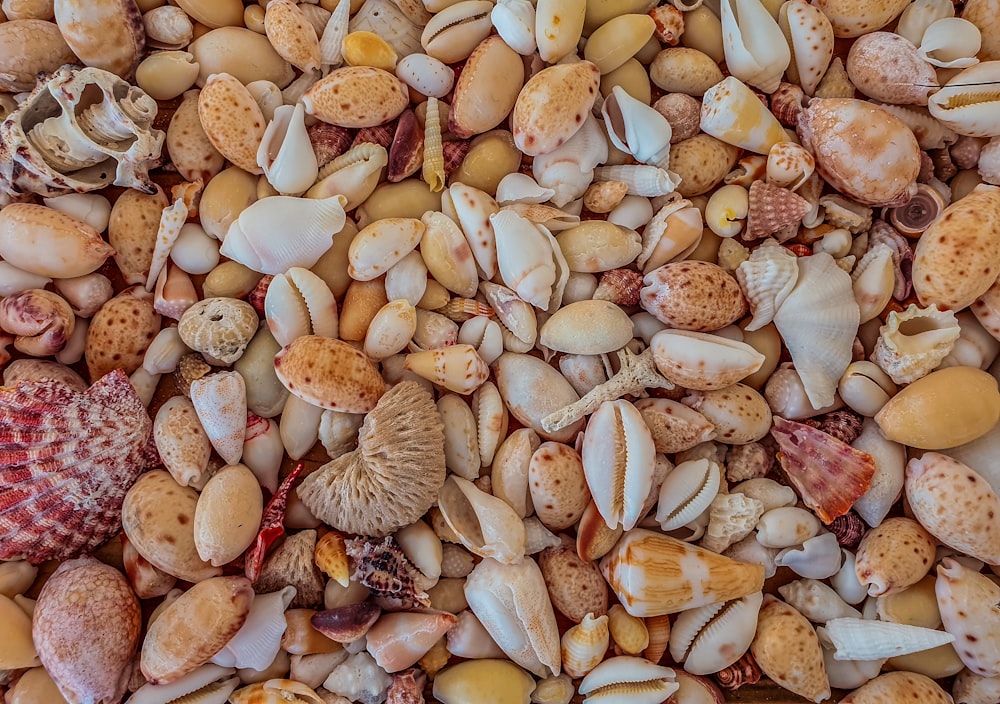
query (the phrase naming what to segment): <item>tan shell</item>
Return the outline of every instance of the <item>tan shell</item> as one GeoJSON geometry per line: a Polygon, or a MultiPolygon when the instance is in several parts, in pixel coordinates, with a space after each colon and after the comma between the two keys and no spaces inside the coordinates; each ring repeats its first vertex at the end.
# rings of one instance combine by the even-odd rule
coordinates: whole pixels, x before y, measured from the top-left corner
{"type": "Polygon", "coordinates": [[[723,75],[717,63],[705,53],[688,47],[675,47],[661,50],[656,56],[649,68],[650,79],[659,87],[667,93],[679,93],[694,97],[700,97],[711,87],[723,80],[723,75]]]}
{"type": "Polygon", "coordinates": [[[728,144],[707,134],[696,135],[672,145],[669,158],[670,170],[678,175],[681,180],[676,192],[685,197],[690,197],[706,193],[720,183],[736,164],[740,151],[737,147],[728,144]]]}
{"type": "Polygon", "coordinates": [[[221,570],[200,559],[195,545],[193,524],[198,495],[193,488],[179,486],[165,470],[155,470],[141,476],[126,495],[122,509],[123,528],[131,543],[144,558],[163,571],[186,581],[194,582],[221,574],[221,570]]]}
{"type": "Polygon", "coordinates": [[[609,353],[622,348],[633,338],[633,324],[627,314],[617,304],[601,300],[585,300],[575,302],[560,308],[542,325],[538,339],[540,344],[552,350],[574,354],[600,354],[609,353]]]}
{"type": "Polygon", "coordinates": [[[142,620],[138,601],[124,576],[115,569],[89,556],[62,563],[45,585],[35,605],[32,633],[42,663],[67,700],[73,702],[100,701],[119,701],[125,692],[133,656],[138,643],[142,620]]]}
{"type": "MultiPolygon", "coordinates": [[[[227,73],[232,75],[245,85],[258,80],[264,80],[272,82],[282,89],[293,80],[295,73],[290,64],[278,54],[264,35],[239,26],[224,26],[210,31],[198,37],[186,48],[195,58],[199,65],[198,85],[203,87],[211,74],[227,73]],[[246,56],[254,56],[254,61],[248,61],[246,56]]],[[[186,5],[197,0],[185,0],[186,5]]],[[[199,4],[208,5],[212,3],[202,2],[199,4]]]]}
{"type": "Polygon", "coordinates": [[[775,682],[797,694],[813,701],[818,702],[830,696],[830,684],[825,670],[822,651],[817,635],[807,619],[794,608],[768,594],[759,613],[757,632],[750,646],[750,651],[762,671],[775,682]]]}
{"type": "Polygon", "coordinates": [[[263,170],[257,163],[257,152],[265,133],[266,121],[259,106],[245,86],[235,77],[226,73],[210,75],[198,98],[198,110],[204,132],[215,148],[233,164],[252,174],[262,174],[263,170]]]}
{"type": "Polygon", "coordinates": [[[404,85],[393,75],[381,69],[365,66],[337,68],[308,89],[301,99],[308,113],[325,122],[349,128],[375,127],[398,117],[408,105],[408,96],[404,85]]]}
{"type": "Polygon", "coordinates": [[[188,347],[227,364],[233,363],[240,358],[257,331],[259,321],[256,312],[250,304],[234,298],[205,298],[187,309],[181,317],[178,324],[178,332],[181,338],[188,347]]]}
{"type": "Polygon", "coordinates": [[[512,131],[515,144],[526,154],[535,156],[551,152],[564,143],[582,126],[584,119],[596,100],[600,79],[600,70],[588,60],[575,63],[563,64],[547,67],[530,78],[519,94],[512,113],[512,131]]]}
{"type": "Polygon", "coordinates": [[[953,700],[940,686],[927,676],[913,672],[900,671],[885,673],[871,680],[842,699],[840,704],[893,704],[897,702],[910,700],[924,704],[950,704],[953,700]]]}
{"type": "Polygon", "coordinates": [[[580,519],[590,499],[590,495],[580,456],[573,448],[563,443],[545,442],[540,445],[531,456],[528,467],[528,487],[536,515],[549,530],[558,531],[571,527],[580,519]]]}
{"type": "Polygon", "coordinates": [[[54,71],[64,64],[74,62],[76,58],[59,31],[59,27],[54,23],[38,19],[14,19],[0,24],[0,89],[13,92],[31,90],[35,85],[36,76],[43,71],[54,71]]]}
{"type": "Polygon", "coordinates": [[[56,0],[54,7],[55,20],[65,41],[83,64],[112,72],[127,80],[131,78],[140,59],[145,45],[145,31],[140,12],[133,0],[56,0]]]}
{"type": "Polygon", "coordinates": [[[937,304],[941,308],[957,310],[970,305],[990,287],[1000,270],[1000,241],[990,235],[1000,227],[1000,186],[980,185],[966,196],[946,208],[935,222],[921,235],[914,252],[913,269],[913,288],[923,305],[937,304]]]}
{"type": "Polygon", "coordinates": [[[95,229],[81,220],[46,206],[27,203],[15,203],[5,207],[0,213],[0,257],[11,264],[28,272],[52,278],[68,278],[80,276],[93,272],[114,252],[95,229]]]}
{"type": "Polygon", "coordinates": [[[914,520],[903,517],[888,518],[865,534],[856,552],[855,570],[861,585],[867,585],[870,596],[879,596],[895,594],[920,581],[929,571],[934,561],[936,544],[933,536],[914,520]]]}
{"type": "Polygon", "coordinates": [[[915,46],[902,36],[889,32],[873,32],[859,37],[852,45],[846,60],[846,68],[849,78],[859,91],[872,98],[895,105],[926,105],[929,94],[937,89],[938,83],[934,68],[921,57],[915,46]]]}
{"type": "Polygon", "coordinates": [[[700,443],[712,440],[715,436],[715,426],[703,415],[678,402],[663,398],[648,398],[639,400],[634,403],[649,428],[653,438],[656,452],[670,454],[690,449],[700,443]]]}
{"type": "Polygon", "coordinates": [[[112,209],[108,229],[108,241],[115,250],[114,259],[126,282],[130,284],[146,283],[156,241],[161,213],[169,204],[167,197],[161,190],[151,195],[144,194],[134,189],[128,189],[116,200],[112,209]]]}
{"type": "Polygon", "coordinates": [[[481,42],[468,58],[456,83],[447,128],[457,136],[465,138],[488,131],[499,125],[510,112],[524,83],[524,71],[521,57],[498,36],[491,36],[481,42]]]}
{"type": "Polygon", "coordinates": [[[836,37],[856,37],[880,28],[886,25],[899,15],[908,4],[910,0],[818,0],[814,3],[830,20],[836,37]]]}
{"type": "Polygon", "coordinates": [[[264,21],[266,36],[280,56],[305,73],[319,68],[321,60],[319,38],[300,7],[291,0],[271,0],[267,5],[264,21]]]}
{"type": "Polygon", "coordinates": [[[215,566],[222,566],[234,560],[248,548],[256,537],[263,510],[263,495],[256,477],[247,466],[239,464],[224,467],[211,477],[199,496],[194,515],[194,541],[200,557],[215,566]]]}
{"type": "Polygon", "coordinates": [[[188,91],[175,112],[168,125],[165,145],[171,161],[183,178],[188,181],[199,179],[206,183],[222,170],[225,159],[214,146],[203,128],[199,111],[199,91],[188,91]]]}
{"type": "Polygon", "coordinates": [[[565,535],[561,539],[560,545],[547,548],[538,555],[538,563],[553,605],[558,611],[575,623],[580,623],[588,613],[598,617],[608,612],[608,588],[595,562],[582,560],[577,554],[574,541],[565,535]]]}
{"type": "Polygon", "coordinates": [[[129,375],[141,366],[146,350],[160,329],[161,317],[153,308],[153,295],[138,285],[123,291],[105,303],[93,317],[87,332],[85,347],[85,355],[92,382],[119,367],[129,375]]]}
{"type": "Polygon", "coordinates": [[[644,277],[644,286],[640,294],[640,305],[657,319],[675,328],[710,333],[736,321],[748,312],[748,305],[736,280],[719,266],[708,262],[694,261],[682,261],[667,264],[652,271],[644,277]]]}
{"type": "Polygon", "coordinates": [[[327,409],[355,413],[366,413],[372,410],[385,390],[385,385],[373,363],[361,352],[342,341],[318,336],[303,336],[284,348],[275,356],[274,365],[279,379],[291,393],[314,405],[327,409]]]}
{"type": "Polygon", "coordinates": [[[241,576],[214,577],[198,583],[171,603],[150,626],[142,645],[140,665],[141,672],[151,684],[161,684],[174,681],[205,663],[229,641],[244,624],[253,601],[254,593],[250,580],[241,576]]]}

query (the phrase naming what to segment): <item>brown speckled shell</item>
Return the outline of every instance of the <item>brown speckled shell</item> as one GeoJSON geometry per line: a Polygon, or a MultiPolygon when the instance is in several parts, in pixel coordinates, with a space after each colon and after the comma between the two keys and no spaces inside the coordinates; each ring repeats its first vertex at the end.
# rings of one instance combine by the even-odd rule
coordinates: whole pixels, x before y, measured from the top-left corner
{"type": "Polygon", "coordinates": [[[566,536],[562,536],[560,545],[547,548],[538,555],[538,563],[554,607],[561,613],[575,623],[580,623],[588,613],[596,617],[608,612],[608,587],[595,561],[585,561],[577,555],[575,541],[566,536]]]}
{"type": "Polygon", "coordinates": [[[120,702],[131,672],[130,666],[138,643],[142,620],[138,601],[125,577],[115,569],[89,556],[62,563],[40,592],[34,611],[32,634],[41,662],[69,704],[120,702]]]}
{"type": "Polygon", "coordinates": [[[154,296],[138,285],[129,288],[107,301],[92,318],[86,338],[85,353],[90,379],[94,381],[116,369],[120,369],[129,375],[140,367],[146,350],[160,329],[161,317],[153,308],[154,296]]]}
{"type": "Polygon", "coordinates": [[[512,112],[512,132],[515,143],[525,154],[535,156],[551,152],[570,138],[579,129],[597,97],[600,75],[599,68],[588,60],[575,63],[554,65],[540,71],[527,81],[518,96],[512,112]]]}
{"type": "Polygon", "coordinates": [[[336,69],[308,89],[302,99],[308,113],[325,122],[348,128],[372,127],[396,118],[408,105],[408,96],[401,82],[393,75],[383,70],[365,66],[353,66],[336,69]]]}
{"type": "Polygon", "coordinates": [[[763,673],[783,687],[812,701],[820,701],[830,696],[830,686],[824,664],[822,651],[817,635],[809,621],[798,611],[784,602],[766,594],[759,614],[757,632],[750,646],[750,652],[763,673]]]}
{"type": "Polygon", "coordinates": [[[717,330],[734,322],[747,313],[748,305],[735,279],[719,266],[707,262],[686,260],[667,264],[647,274],[644,278],[644,286],[640,293],[640,306],[662,322],[679,329],[706,332],[717,330]]]}
{"type": "Polygon", "coordinates": [[[935,538],[915,520],[904,517],[890,517],[869,531],[860,542],[856,555],[855,570],[860,583],[868,586],[870,596],[879,596],[898,593],[919,581],[928,573],[934,562],[936,545],[935,538]]]}
{"type": "Polygon", "coordinates": [[[361,352],[342,341],[318,336],[302,336],[284,348],[275,357],[274,364],[277,377],[290,392],[308,402],[323,408],[351,413],[366,413],[372,410],[385,390],[385,385],[372,361],[361,352]]]}

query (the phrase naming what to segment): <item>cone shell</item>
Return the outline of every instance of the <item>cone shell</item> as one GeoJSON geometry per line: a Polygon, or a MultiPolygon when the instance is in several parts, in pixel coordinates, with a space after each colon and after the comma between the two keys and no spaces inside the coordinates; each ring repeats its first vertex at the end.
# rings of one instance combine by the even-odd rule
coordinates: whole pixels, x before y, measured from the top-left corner
{"type": "Polygon", "coordinates": [[[90,557],[83,557],[62,564],[44,586],[35,605],[33,624],[33,635],[42,663],[68,702],[84,702],[119,701],[125,692],[131,670],[130,666],[138,641],[142,621],[138,601],[124,576],[113,568],[90,557]],[[80,648],[80,642],[87,642],[87,648],[80,648]]]}
{"type": "Polygon", "coordinates": [[[235,76],[225,73],[211,75],[198,96],[198,112],[205,133],[218,152],[235,165],[252,174],[263,174],[263,169],[257,164],[257,152],[264,135],[267,122],[259,106],[245,86],[235,76]]]}
{"type": "Polygon", "coordinates": [[[408,97],[403,84],[393,75],[381,69],[367,66],[354,66],[336,69],[308,89],[302,97],[307,113],[325,122],[343,127],[354,128],[373,127],[397,118],[408,105],[408,97]]]}
{"type": "Polygon", "coordinates": [[[236,464],[241,459],[245,436],[247,415],[246,386],[242,375],[234,371],[227,371],[208,375],[192,382],[190,388],[191,400],[199,420],[214,448],[228,464],[236,464]]]}
{"type": "Polygon", "coordinates": [[[921,580],[930,569],[934,560],[936,544],[933,536],[914,520],[902,516],[887,519],[867,532],[861,541],[856,554],[855,570],[860,583],[867,586],[869,595],[880,596],[898,593],[921,580]]]}
{"type": "Polygon", "coordinates": [[[0,481],[0,561],[23,557],[35,564],[50,559],[65,559],[94,550],[119,531],[122,503],[128,490],[147,464],[147,452],[151,444],[152,422],[125,374],[116,370],[81,393],[54,379],[27,381],[0,390],[0,443],[3,459],[0,481]]]}
{"type": "Polygon", "coordinates": [[[937,220],[931,224],[921,236],[914,251],[913,270],[913,288],[923,305],[937,304],[939,308],[948,308],[956,311],[970,305],[993,285],[1000,263],[1000,242],[989,234],[1000,228],[1000,187],[981,185],[945,209],[937,220]]]}
{"type": "Polygon", "coordinates": [[[512,112],[512,132],[516,146],[525,154],[536,156],[553,151],[576,133],[596,100],[600,76],[599,67],[588,61],[549,66],[530,78],[519,93],[512,112]]]}
{"type": "Polygon", "coordinates": [[[911,460],[906,467],[904,489],[914,517],[939,541],[974,558],[993,564],[1000,564],[1000,527],[994,519],[1000,512],[1000,499],[985,479],[967,466],[945,455],[927,451],[921,458],[911,460]]]}
{"type": "Polygon", "coordinates": [[[367,649],[381,668],[390,673],[398,672],[417,663],[430,649],[457,621],[455,615],[444,612],[429,612],[427,613],[393,613],[383,615],[366,634],[367,649]]]}
{"type": "Polygon", "coordinates": [[[600,563],[602,572],[628,613],[637,616],[652,616],[678,612],[715,602],[735,599],[759,590],[763,587],[764,571],[762,566],[742,563],[663,535],[642,529],[630,530],[600,563]]]}
{"type": "Polygon", "coordinates": [[[757,633],[750,645],[750,651],[763,673],[785,688],[814,702],[819,702],[830,696],[830,685],[824,665],[822,651],[817,635],[806,618],[794,608],[768,594],[764,599],[758,618],[757,633]]]}
{"type": "Polygon", "coordinates": [[[174,681],[205,663],[233,637],[246,621],[254,596],[252,585],[244,576],[214,577],[198,583],[167,606],[149,627],[142,646],[140,667],[143,675],[154,685],[174,681]]]}
{"type": "Polygon", "coordinates": [[[885,673],[871,680],[842,699],[840,704],[892,704],[902,701],[918,701],[922,704],[951,704],[952,698],[937,684],[927,676],[912,672],[901,671],[885,673]]]}
{"type": "Polygon", "coordinates": [[[376,368],[364,354],[343,341],[317,336],[305,336],[299,338],[276,355],[274,362],[276,374],[284,386],[293,394],[309,403],[326,409],[354,413],[366,413],[374,408],[378,400],[384,392],[385,386],[376,368]]]}
{"type": "Polygon", "coordinates": [[[898,118],[873,103],[852,99],[814,99],[800,114],[798,131],[804,146],[814,154],[819,174],[838,190],[861,203],[869,205],[893,205],[906,200],[919,172],[921,150],[911,130],[898,118]]]}

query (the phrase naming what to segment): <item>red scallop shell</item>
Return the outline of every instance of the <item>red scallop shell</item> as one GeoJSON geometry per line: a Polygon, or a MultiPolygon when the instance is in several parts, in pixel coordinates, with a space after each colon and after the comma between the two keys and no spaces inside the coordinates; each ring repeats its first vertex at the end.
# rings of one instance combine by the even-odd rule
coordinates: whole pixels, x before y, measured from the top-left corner
{"type": "Polygon", "coordinates": [[[119,532],[123,498],[140,473],[157,458],[152,441],[152,421],[126,375],[120,370],[114,370],[81,393],[56,380],[46,379],[21,382],[12,387],[0,389],[0,560],[23,558],[35,564],[52,559],[66,560],[92,551],[119,532]]]}

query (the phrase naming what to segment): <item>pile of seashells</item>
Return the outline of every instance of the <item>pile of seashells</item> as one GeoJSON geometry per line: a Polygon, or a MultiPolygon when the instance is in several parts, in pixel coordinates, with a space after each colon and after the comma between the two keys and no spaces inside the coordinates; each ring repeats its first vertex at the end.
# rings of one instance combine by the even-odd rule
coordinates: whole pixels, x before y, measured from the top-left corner
{"type": "Polygon", "coordinates": [[[430,697],[445,704],[703,704],[765,677],[807,701],[997,704],[1000,687],[1000,0],[259,0],[2,0],[0,10],[0,690],[5,704],[340,704],[416,704],[430,697]]]}

